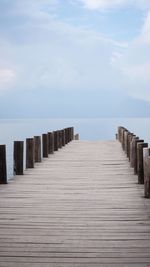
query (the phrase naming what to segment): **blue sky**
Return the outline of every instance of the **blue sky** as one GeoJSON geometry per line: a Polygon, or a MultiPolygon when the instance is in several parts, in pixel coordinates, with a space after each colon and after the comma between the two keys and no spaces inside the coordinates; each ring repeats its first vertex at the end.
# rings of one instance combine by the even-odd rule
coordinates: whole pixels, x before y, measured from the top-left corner
{"type": "MultiPolygon", "coordinates": [[[[42,114],[42,116],[68,116],[89,116],[89,108],[91,111],[91,117],[108,116],[113,113],[115,107],[114,117],[119,113],[120,105],[125,98],[125,107],[128,112],[127,103],[132,101],[134,108],[134,115],[136,115],[135,109],[136,105],[138,110],[139,100],[143,109],[145,115],[150,115],[145,110],[144,105],[150,105],[150,91],[149,87],[150,83],[150,0],[12,0],[0,0],[0,117],[6,117],[33,116],[42,114]],[[72,112],[70,107],[73,107],[72,112]]],[[[129,115],[132,116],[132,107],[129,115]]]]}

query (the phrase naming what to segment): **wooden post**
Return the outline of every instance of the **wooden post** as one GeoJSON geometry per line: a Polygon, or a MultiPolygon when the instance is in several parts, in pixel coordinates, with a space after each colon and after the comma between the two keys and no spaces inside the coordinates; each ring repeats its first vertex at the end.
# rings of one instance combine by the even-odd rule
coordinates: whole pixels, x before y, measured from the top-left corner
{"type": "Polygon", "coordinates": [[[67,128],[67,142],[68,144],[70,140],[69,139],[69,128],[67,128]]]}
{"type": "Polygon", "coordinates": [[[59,143],[58,136],[58,131],[54,131],[54,151],[58,151],[58,141],[59,143]]]}
{"type": "Polygon", "coordinates": [[[79,140],[79,134],[75,134],[74,136],[74,140],[79,140]]]}
{"type": "Polygon", "coordinates": [[[122,126],[121,133],[121,142],[122,148],[124,151],[124,132],[125,130],[122,126]]]}
{"type": "Polygon", "coordinates": [[[27,138],[26,141],[26,168],[34,168],[34,139],[32,138],[27,138]]]}
{"type": "Polygon", "coordinates": [[[70,143],[73,139],[72,135],[73,131],[72,127],[70,127],[70,143]]]}
{"type": "Polygon", "coordinates": [[[129,133],[126,129],[124,132],[124,150],[127,156],[128,144],[128,135],[129,133]]]}
{"type": "Polygon", "coordinates": [[[41,160],[41,136],[34,136],[34,158],[35,162],[41,162],[42,158],[41,160]]]}
{"type": "Polygon", "coordinates": [[[133,165],[134,169],[134,174],[137,174],[137,147],[138,143],[142,143],[145,141],[140,139],[139,140],[135,140],[135,141],[134,145],[135,143],[134,151],[134,167],[133,165]]]}
{"type": "Polygon", "coordinates": [[[24,142],[22,141],[14,141],[14,155],[13,153],[14,159],[14,164],[13,168],[14,172],[14,175],[23,175],[24,168],[23,167],[23,158],[24,150],[23,152],[24,148],[24,142]]]}
{"type": "Polygon", "coordinates": [[[54,133],[52,132],[48,132],[48,154],[54,154],[54,133]]]}
{"type": "Polygon", "coordinates": [[[122,127],[120,125],[118,128],[118,139],[120,143],[121,141],[121,131],[122,127]]]}
{"type": "Polygon", "coordinates": [[[134,162],[135,154],[134,156],[135,152],[135,141],[140,139],[138,138],[140,137],[134,136],[133,135],[131,140],[130,147],[130,166],[133,167],[134,167],[134,162]]]}
{"type": "Polygon", "coordinates": [[[43,154],[43,158],[48,158],[48,134],[42,134],[42,142],[43,154]]]}
{"type": "Polygon", "coordinates": [[[138,179],[138,183],[140,184],[144,184],[144,175],[143,160],[143,150],[144,148],[148,148],[148,143],[137,143],[137,167],[138,179]]]}
{"type": "Polygon", "coordinates": [[[59,141],[59,148],[62,148],[62,131],[60,130],[58,131],[59,141]]]}
{"type": "Polygon", "coordinates": [[[127,137],[127,156],[129,159],[130,162],[130,146],[132,139],[132,137],[135,135],[133,133],[129,133],[127,137]]]}
{"type": "Polygon", "coordinates": [[[67,128],[63,129],[65,130],[65,144],[67,144],[67,128]]]}
{"type": "Polygon", "coordinates": [[[71,127],[71,141],[74,140],[74,127],[71,127]]]}
{"type": "Polygon", "coordinates": [[[144,148],[143,151],[143,157],[144,173],[144,194],[146,198],[150,198],[150,148],[144,148]]]}
{"type": "Polygon", "coordinates": [[[6,146],[4,145],[0,145],[0,184],[7,184],[7,173],[6,158],[6,146]]]}
{"type": "Polygon", "coordinates": [[[63,128],[62,133],[62,146],[65,146],[65,130],[63,128]]]}
{"type": "Polygon", "coordinates": [[[70,141],[69,130],[69,128],[67,128],[67,129],[67,143],[71,142],[70,141]]]}
{"type": "Polygon", "coordinates": [[[67,128],[67,143],[69,143],[69,128],[67,128]]]}
{"type": "Polygon", "coordinates": [[[72,140],[72,128],[70,126],[69,131],[69,142],[73,141],[72,140]]]}

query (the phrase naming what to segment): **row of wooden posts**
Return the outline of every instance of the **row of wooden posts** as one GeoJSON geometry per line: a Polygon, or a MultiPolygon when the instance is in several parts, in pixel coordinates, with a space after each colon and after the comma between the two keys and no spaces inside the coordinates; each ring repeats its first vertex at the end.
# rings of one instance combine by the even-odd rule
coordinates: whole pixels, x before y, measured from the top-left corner
{"type": "MultiPolygon", "coordinates": [[[[34,163],[41,162],[42,160],[42,155],[44,159],[45,158],[48,158],[48,155],[53,153],[63,147],[74,139],[74,129],[73,127],[69,127],[64,129],[46,133],[42,134],[42,139],[41,136],[35,136],[32,138],[27,138],[26,141],[26,168],[34,168],[34,163]]],[[[23,175],[24,171],[24,141],[14,141],[13,159],[13,163],[14,175],[23,175]]],[[[0,184],[7,184],[7,171],[6,150],[6,145],[0,145],[0,184]]],[[[76,135],[75,138],[76,140],[76,135]]]]}
{"type": "Polygon", "coordinates": [[[131,167],[134,169],[134,174],[139,176],[138,177],[138,183],[140,184],[144,184],[144,194],[146,198],[150,198],[150,148],[148,148],[148,143],[145,143],[143,139],[141,139],[133,133],[132,133],[125,128],[121,126],[118,129],[117,139],[121,142],[123,150],[124,150],[126,154],[129,159],[131,167]]]}

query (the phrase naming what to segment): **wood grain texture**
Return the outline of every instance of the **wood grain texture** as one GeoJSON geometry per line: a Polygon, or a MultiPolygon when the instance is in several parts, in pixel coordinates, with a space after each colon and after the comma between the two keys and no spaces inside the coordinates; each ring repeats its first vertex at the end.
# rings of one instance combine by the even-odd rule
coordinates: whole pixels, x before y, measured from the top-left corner
{"type": "Polygon", "coordinates": [[[36,163],[35,168],[26,170],[24,176],[16,176],[6,185],[0,185],[0,267],[88,267],[145,267],[150,266],[150,200],[144,198],[144,189],[143,185],[137,183],[137,177],[130,168],[128,160],[122,150],[121,145],[118,141],[73,141],[54,154],[44,159],[42,163],[36,163]]]}
{"type": "Polygon", "coordinates": [[[14,145],[13,158],[13,165],[14,175],[23,175],[24,165],[23,167],[24,158],[23,160],[24,152],[24,142],[22,141],[14,141],[14,145]]]}
{"type": "Polygon", "coordinates": [[[6,155],[6,146],[4,145],[0,145],[0,184],[7,184],[7,170],[6,155]]]}
{"type": "Polygon", "coordinates": [[[42,161],[41,152],[41,136],[34,136],[34,161],[37,162],[41,162],[42,161]]]}

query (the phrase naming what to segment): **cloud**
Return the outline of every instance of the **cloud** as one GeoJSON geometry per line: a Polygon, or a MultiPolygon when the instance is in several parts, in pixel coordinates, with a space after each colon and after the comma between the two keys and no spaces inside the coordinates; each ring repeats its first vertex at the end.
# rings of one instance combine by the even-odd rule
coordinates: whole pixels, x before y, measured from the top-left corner
{"type": "Polygon", "coordinates": [[[126,92],[127,93],[136,98],[139,98],[148,101],[150,101],[150,13],[149,11],[144,20],[143,25],[141,28],[140,34],[131,42],[129,44],[126,50],[121,56],[122,57],[116,56],[114,56],[112,62],[113,67],[117,69],[115,70],[120,72],[120,74],[119,74],[122,79],[122,84],[123,88],[126,92]]]}
{"type": "Polygon", "coordinates": [[[98,10],[108,9],[121,8],[129,6],[131,7],[131,6],[143,9],[148,8],[150,7],[150,1],[148,0],[75,0],[82,2],[86,8],[91,9],[100,9],[98,10]]]}
{"type": "MultiPolygon", "coordinates": [[[[46,1],[38,0],[26,1],[14,0],[9,11],[9,20],[7,20],[7,26],[4,32],[1,25],[0,29],[1,36],[0,47],[1,68],[8,69],[15,69],[15,79],[7,79],[12,81],[12,90],[35,90],[40,87],[43,90],[94,90],[104,90],[104,88],[115,88],[117,79],[113,78],[117,76],[109,62],[115,50],[125,50],[127,46],[123,43],[116,42],[95,31],[81,27],[76,27],[64,22],[56,17],[54,19],[55,8],[58,3],[57,1],[46,1]],[[50,9],[46,8],[50,2],[50,9]]],[[[5,83],[5,88],[11,89],[9,84],[5,83]]]]}
{"type": "MultiPolygon", "coordinates": [[[[146,99],[150,100],[149,86],[150,80],[150,50],[149,46],[150,40],[150,12],[146,16],[139,36],[129,43],[125,43],[117,42],[98,32],[87,28],[74,26],[64,21],[57,17],[56,6],[58,9],[59,1],[44,1],[40,0],[36,1],[14,0],[13,5],[11,0],[1,1],[6,4],[0,10],[2,17],[3,23],[0,24],[0,56],[1,60],[0,65],[0,91],[11,90],[39,90],[46,92],[64,90],[71,94],[71,91],[98,91],[96,92],[116,90],[138,98],[146,99]]],[[[120,6],[126,5],[130,1],[93,1],[84,1],[84,3],[95,4],[95,8],[120,6]]],[[[135,5],[135,0],[130,2],[135,5]]],[[[138,1],[139,5],[143,1],[138,1]]],[[[146,6],[147,0],[143,6],[146,6]]]]}
{"type": "Polygon", "coordinates": [[[5,92],[5,90],[11,87],[13,86],[11,85],[14,85],[16,77],[15,72],[13,69],[4,69],[0,68],[0,91],[1,93],[5,92]]]}
{"type": "Polygon", "coordinates": [[[12,60],[12,62],[16,64],[18,72],[17,73],[16,88],[24,88],[32,89],[41,88],[49,90],[53,89],[72,90],[92,90],[92,88],[100,90],[111,85],[112,87],[111,81],[113,77],[113,70],[110,64],[110,59],[114,49],[116,49],[117,45],[109,40],[96,35],[95,33],[84,30],[71,28],[61,24],[54,23],[53,26],[48,29],[44,29],[36,34],[36,28],[34,31],[34,37],[35,41],[30,38],[30,41],[23,45],[16,45],[15,42],[12,46],[6,45],[5,53],[7,56],[7,49],[13,51],[8,55],[12,60]],[[62,32],[62,26],[63,28],[63,35],[62,32]]]}

